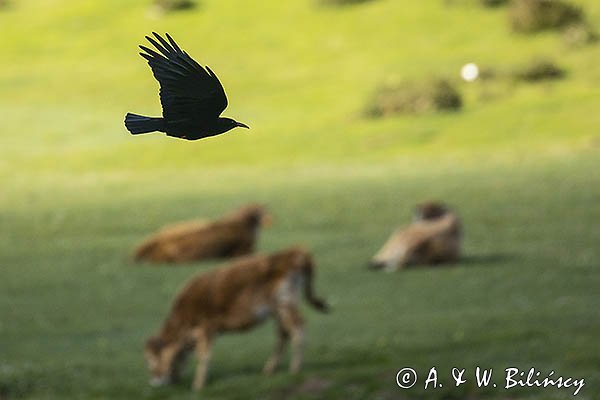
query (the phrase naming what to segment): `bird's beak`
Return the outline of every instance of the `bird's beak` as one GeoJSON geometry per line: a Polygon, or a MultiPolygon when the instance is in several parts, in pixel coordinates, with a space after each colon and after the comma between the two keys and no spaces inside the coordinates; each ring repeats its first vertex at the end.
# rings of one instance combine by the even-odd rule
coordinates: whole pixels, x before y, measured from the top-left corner
{"type": "Polygon", "coordinates": [[[240,127],[248,129],[250,129],[249,126],[248,126],[245,124],[240,122],[236,122],[236,127],[240,127]]]}

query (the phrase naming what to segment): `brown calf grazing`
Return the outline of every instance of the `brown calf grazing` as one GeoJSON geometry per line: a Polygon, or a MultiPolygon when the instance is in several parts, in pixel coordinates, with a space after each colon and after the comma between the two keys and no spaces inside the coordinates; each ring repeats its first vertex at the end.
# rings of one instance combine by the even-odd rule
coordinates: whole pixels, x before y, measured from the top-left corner
{"type": "Polygon", "coordinates": [[[309,304],[323,313],[328,310],[328,304],[314,296],[312,285],[314,265],[310,253],[301,248],[295,247],[269,255],[257,255],[240,258],[223,267],[197,276],[190,280],[177,296],[159,334],[148,339],[145,346],[145,355],[151,374],[151,385],[161,385],[169,383],[177,379],[186,355],[194,349],[198,360],[193,386],[196,391],[204,386],[213,340],[222,332],[248,330],[273,315],[277,324],[278,340],[273,354],[264,366],[264,373],[271,374],[279,363],[287,344],[291,339],[292,351],[290,370],[293,374],[300,370],[302,359],[303,323],[299,308],[300,290],[309,304]]]}
{"type": "Polygon", "coordinates": [[[457,215],[442,204],[430,202],[417,206],[413,223],[393,233],[389,239],[373,258],[370,266],[375,269],[384,269],[388,271],[394,271],[410,265],[420,265],[456,262],[460,256],[462,233],[461,224],[457,215]]]}
{"type": "Polygon", "coordinates": [[[215,221],[192,221],[177,223],[165,227],[148,238],[136,248],[133,257],[135,261],[143,261],[159,263],[179,263],[204,260],[210,258],[225,258],[251,254],[254,250],[259,227],[270,224],[271,217],[261,205],[248,205],[215,221]]]}

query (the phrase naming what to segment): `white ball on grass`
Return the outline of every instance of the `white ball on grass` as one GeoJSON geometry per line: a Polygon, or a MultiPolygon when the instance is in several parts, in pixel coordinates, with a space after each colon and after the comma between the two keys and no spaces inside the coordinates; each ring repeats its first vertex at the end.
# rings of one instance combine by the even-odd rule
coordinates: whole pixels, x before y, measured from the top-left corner
{"type": "Polygon", "coordinates": [[[471,82],[477,79],[479,75],[479,70],[478,66],[474,63],[466,63],[461,69],[461,76],[465,81],[470,82],[471,82]]]}

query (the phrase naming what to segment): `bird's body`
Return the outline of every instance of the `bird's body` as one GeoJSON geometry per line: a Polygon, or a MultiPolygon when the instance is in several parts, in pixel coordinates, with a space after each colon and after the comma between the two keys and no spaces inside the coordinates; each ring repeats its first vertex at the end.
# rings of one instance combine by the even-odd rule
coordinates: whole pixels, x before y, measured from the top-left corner
{"type": "Polygon", "coordinates": [[[144,51],[139,54],[146,59],[155,77],[160,84],[160,98],[163,110],[163,117],[148,117],[130,113],[126,114],[125,125],[133,135],[157,131],[165,133],[169,136],[191,140],[195,140],[224,133],[236,127],[249,127],[232,119],[219,116],[227,108],[228,102],[223,87],[214,72],[208,67],[204,68],[189,56],[186,52],[182,51],[169,34],[166,34],[168,41],[156,33],[153,33],[156,39],[146,36],[148,40],[159,52],[143,46],[139,47],[144,51]]]}

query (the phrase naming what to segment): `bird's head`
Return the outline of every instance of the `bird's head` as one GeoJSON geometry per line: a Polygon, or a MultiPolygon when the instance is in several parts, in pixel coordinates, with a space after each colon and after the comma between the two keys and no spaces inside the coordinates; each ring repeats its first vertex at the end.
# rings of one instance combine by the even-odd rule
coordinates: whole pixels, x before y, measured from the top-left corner
{"type": "Polygon", "coordinates": [[[218,132],[219,133],[223,133],[228,131],[237,127],[242,127],[248,129],[250,127],[243,123],[239,122],[236,121],[230,118],[219,118],[217,121],[217,125],[215,128],[218,132]]]}

